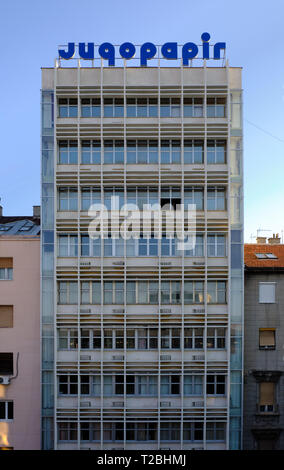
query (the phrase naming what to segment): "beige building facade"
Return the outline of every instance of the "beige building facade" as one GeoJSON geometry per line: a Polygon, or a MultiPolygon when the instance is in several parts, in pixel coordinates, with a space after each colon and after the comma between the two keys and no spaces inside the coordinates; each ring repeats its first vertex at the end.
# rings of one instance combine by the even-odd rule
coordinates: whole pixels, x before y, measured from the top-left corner
{"type": "Polygon", "coordinates": [[[39,208],[35,208],[35,217],[7,217],[0,215],[0,449],[29,450],[40,450],[40,298],[40,248],[39,225],[39,208]]]}

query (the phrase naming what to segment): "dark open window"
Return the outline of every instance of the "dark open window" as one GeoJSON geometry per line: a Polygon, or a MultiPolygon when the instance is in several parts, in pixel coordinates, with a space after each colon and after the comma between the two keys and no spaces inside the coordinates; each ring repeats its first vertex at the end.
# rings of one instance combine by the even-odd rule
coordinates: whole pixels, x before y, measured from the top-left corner
{"type": "Polygon", "coordinates": [[[0,353],[0,375],[13,375],[13,353],[0,353]]]}

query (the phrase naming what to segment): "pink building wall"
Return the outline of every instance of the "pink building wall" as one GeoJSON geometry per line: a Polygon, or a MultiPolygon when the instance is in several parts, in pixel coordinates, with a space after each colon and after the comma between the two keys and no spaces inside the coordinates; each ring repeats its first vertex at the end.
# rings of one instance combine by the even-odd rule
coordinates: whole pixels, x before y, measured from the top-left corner
{"type": "Polygon", "coordinates": [[[13,328],[0,328],[0,352],[13,352],[14,364],[14,376],[17,372],[16,365],[17,352],[19,354],[18,377],[12,380],[9,385],[0,385],[0,400],[14,400],[14,420],[7,422],[0,421],[0,447],[12,447],[16,450],[40,449],[40,407],[41,403],[40,382],[40,237],[16,236],[0,236],[0,257],[13,257],[13,281],[0,281],[0,305],[14,305],[13,328]]]}

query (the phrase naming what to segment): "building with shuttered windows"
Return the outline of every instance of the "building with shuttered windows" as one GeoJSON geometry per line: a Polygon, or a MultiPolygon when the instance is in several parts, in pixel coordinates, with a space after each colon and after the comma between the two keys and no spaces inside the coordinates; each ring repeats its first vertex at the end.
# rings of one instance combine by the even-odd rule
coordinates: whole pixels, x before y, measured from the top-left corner
{"type": "Polygon", "coordinates": [[[244,448],[264,450],[283,449],[284,443],[284,405],[283,394],[284,388],[283,365],[283,339],[284,273],[284,247],[278,235],[274,234],[272,238],[258,237],[258,244],[245,244],[245,353],[244,370],[245,374],[244,391],[244,448]]]}
{"type": "Polygon", "coordinates": [[[40,207],[34,206],[34,216],[4,216],[0,205],[0,450],[40,450],[40,444],[40,338],[40,207]]]}

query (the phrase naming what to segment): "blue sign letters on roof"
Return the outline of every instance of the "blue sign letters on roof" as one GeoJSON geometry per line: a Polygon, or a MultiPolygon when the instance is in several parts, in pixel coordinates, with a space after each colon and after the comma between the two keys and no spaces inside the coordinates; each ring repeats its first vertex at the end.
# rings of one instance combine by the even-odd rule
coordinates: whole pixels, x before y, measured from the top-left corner
{"type": "MultiPolygon", "coordinates": [[[[140,46],[140,65],[146,68],[148,60],[154,59],[157,53],[157,48],[152,42],[147,42],[140,46]]],[[[199,52],[199,48],[198,45],[192,42],[187,42],[182,47],[182,62],[184,66],[189,65],[189,61],[197,57],[199,52]]],[[[98,51],[100,57],[108,61],[108,66],[115,66],[115,48],[113,44],[106,42],[99,46],[98,51]]],[[[175,42],[167,42],[161,46],[161,52],[164,59],[178,59],[178,44],[175,42]]],[[[79,43],[79,47],[78,50],[80,58],[90,60],[95,59],[95,43],[79,43]]],[[[125,42],[119,47],[119,51],[121,58],[128,60],[134,57],[136,50],[135,45],[129,42],[125,42]]],[[[202,56],[199,58],[206,59],[210,59],[209,42],[210,38],[210,34],[205,32],[201,35],[202,43],[202,56]]],[[[75,52],[75,43],[68,43],[67,50],[61,49],[59,51],[59,57],[66,60],[74,58],[75,52]]],[[[226,43],[222,42],[218,42],[213,45],[213,59],[221,59],[221,51],[226,49],[226,43]]]]}

